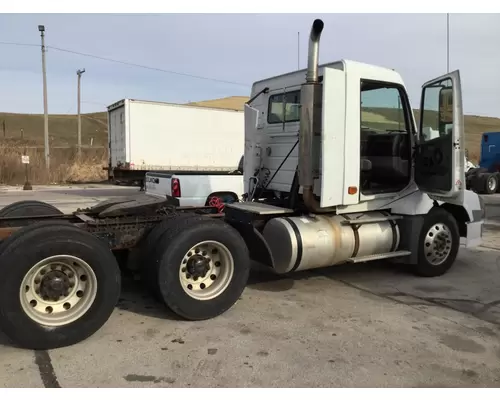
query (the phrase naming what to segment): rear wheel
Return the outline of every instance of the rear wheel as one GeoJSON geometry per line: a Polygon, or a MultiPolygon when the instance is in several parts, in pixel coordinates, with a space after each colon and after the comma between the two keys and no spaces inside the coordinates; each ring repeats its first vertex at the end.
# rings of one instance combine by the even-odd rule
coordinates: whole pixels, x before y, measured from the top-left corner
{"type": "Polygon", "coordinates": [[[226,223],[206,218],[200,219],[187,219],[178,224],[167,229],[159,241],[162,245],[163,252],[159,262],[158,269],[159,286],[163,299],[168,307],[179,316],[189,320],[201,320],[215,317],[225,312],[235,304],[241,295],[247,283],[250,269],[250,262],[245,242],[236,230],[226,223]]]}
{"type": "Polygon", "coordinates": [[[485,193],[490,194],[496,193],[498,188],[498,182],[497,175],[495,174],[489,174],[485,176],[485,193]]]}
{"type": "Polygon", "coordinates": [[[8,238],[0,247],[0,329],[15,343],[23,348],[36,349],[50,349],[72,345],[86,339],[99,330],[109,318],[119,298],[121,283],[120,271],[116,260],[105,243],[87,232],[66,223],[42,222],[21,229],[8,238]]]}
{"type": "Polygon", "coordinates": [[[457,256],[459,250],[460,240],[459,228],[455,219],[450,213],[438,207],[431,210],[426,217],[420,233],[419,244],[418,264],[413,266],[415,274],[424,277],[433,277],[440,276],[447,272],[453,264],[457,256]]]}
{"type": "Polygon", "coordinates": [[[164,250],[161,243],[159,241],[164,233],[184,220],[192,218],[199,219],[202,217],[194,214],[173,214],[165,217],[162,221],[152,228],[144,238],[139,246],[139,252],[137,260],[141,264],[140,268],[141,280],[154,298],[159,301],[163,301],[160,289],[158,283],[158,264],[164,250]]]}

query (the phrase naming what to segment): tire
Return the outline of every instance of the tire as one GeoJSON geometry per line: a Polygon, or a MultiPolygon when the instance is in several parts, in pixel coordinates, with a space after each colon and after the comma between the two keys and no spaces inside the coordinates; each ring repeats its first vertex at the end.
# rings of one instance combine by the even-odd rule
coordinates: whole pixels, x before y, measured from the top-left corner
{"type": "Polygon", "coordinates": [[[475,174],[471,179],[471,186],[474,192],[478,194],[485,194],[484,189],[486,184],[485,182],[485,178],[486,174],[482,173],[479,173],[475,174]]]}
{"type": "Polygon", "coordinates": [[[500,193],[500,174],[498,173],[493,174],[495,175],[497,182],[497,186],[495,194],[496,193],[500,193]]]}
{"type": "Polygon", "coordinates": [[[121,286],[121,275],[116,259],[105,243],[89,233],[66,222],[60,221],[37,222],[17,231],[1,244],[0,252],[0,328],[11,341],[24,349],[45,350],[69,346],[85,340],[99,330],[110,317],[119,298],[121,286]],[[48,299],[42,299],[42,295],[45,291],[44,280],[48,279],[52,273],[57,273],[64,283],[73,285],[66,299],[60,298],[58,303],[48,299]],[[53,269],[45,268],[45,274],[34,275],[30,272],[38,263],[50,257],[61,257],[59,261],[66,264],[65,273],[60,263],[53,269]],[[67,321],[51,319],[50,315],[57,315],[67,321]],[[30,299],[36,301],[36,305],[28,303],[30,299]],[[77,270],[72,262],[79,263],[77,270]],[[38,289],[38,295],[33,289],[33,285],[38,289]],[[75,278],[75,272],[81,277],[75,278]],[[50,313],[47,307],[53,307],[50,313]],[[29,274],[32,279],[26,280],[29,274]],[[41,282],[35,282],[41,277],[41,282]]]}
{"type": "Polygon", "coordinates": [[[206,218],[200,219],[185,219],[167,229],[158,242],[163,247],[163,253],[158,266],[159,287],[165,304],[177,315],[188,320],[203,320],[213,318],[225,312],[235,304],[241,295],[247,284],[250,268],[250,261],[247,248],[243,239],[236,230],[224,222],[206,218]],[[204,275],[195,283],[193,275],[189,281],[187,274],[191,271],[185,269],[195,257],[203,260],[199,265],[204,275]],[[186,254],[193,248],[205,240],[213,243],[204,247],[200,246],[199,253],[194,250],[191,256],[186,254]],[[209,246],[219,249],[217,254],[211,252],[209,246]],[[190,282],[194,282],[190,291],[187,286],[190,282]],[[205,264],[208,256],[211,260],[210,264],[205,264]],[[194,292],[198,293],[197,297],[192,297],[194,292]],[[202,269],[209,266],[209,271],[202,269]],[[200,250],[207,250],[206,254],[200,250]]]}
{"type": "Polygon", "coordinates": [[[497,192],[498,186],[498,179],[496,174],[488,174],[485,176],[484,183],[485,181],[484,192],[487,194],[492,194],[497,192]]]}
{"type": "MultiPolygon", "coordinates": [[[[0,210],[0,217],[19,217],[57,215],[64,215],[61,211],[52,205],[47,203],[35,200],[27,200],[23,201],[19,201],[8,205],[0,210]]],[[[8,221],[2,222],[2,226],[25,226],[34,222],[28,219],[24,221],[20,220],[13,222],[14,221],[6,222],[8,221]]]]}
{"type": "Polygon", "coordinates": [[[454,217],[448,212],[441,208],[437,207],[430,210],[425,218],[419,238],[418,263],[412,267],[416,275],[424,277],[435,277],[443,275],[450,269],[454,262],[458,253],[460,244],[460,237],[458,225],[454,217]],[[435,249],[434,244],[438,245],[442,244],[444,248],[435,249]],[[435,264],[431,263],[433,258],[436,262],[435,264]],[[437,256],[441,253],[441,257],[437,256]]]}
{"type": "Polygon", "coordinates": [[[199,219],[203,217],[193,214],[189,214],[175,214],[166,216],[163,220],[151,229],[144,237],[139,245],[139,252],[137,260],[141,264],[140,271],[141,280],[144,284],[146,288],[155,299],[163,302],[163,300],[158,283],[158,264],[163,252],[162,244],[159,241],[162,235],[173,226],[177,225],[183,220],[187,218],[192,218],[199,219]]]}

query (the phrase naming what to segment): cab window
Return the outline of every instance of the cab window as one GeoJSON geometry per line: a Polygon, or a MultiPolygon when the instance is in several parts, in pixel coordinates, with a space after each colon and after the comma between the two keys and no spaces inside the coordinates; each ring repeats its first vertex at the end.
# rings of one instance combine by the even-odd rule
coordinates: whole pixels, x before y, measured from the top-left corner
{"type": "Polygon", "coordinates": [[[360,123],[361,127],[360,138],[360,152],[362,160],[361,179],[361,190],[362,194],[395,193],[403,189],[410,181],[411,155],[410,134],[413,130],[409,118],[410,113],[409,106],[404,89],[397,85],[390,83],[367,81],[361,81],[361,88],[360,123]]]}
{"type": "Polygon", "coordinates": [[[300,90],[297,90],[286,93],[282,93],[271,95],[269,98],[268,113],[267,120],[269,124],[296,122],[300,120],[300,90]]]}

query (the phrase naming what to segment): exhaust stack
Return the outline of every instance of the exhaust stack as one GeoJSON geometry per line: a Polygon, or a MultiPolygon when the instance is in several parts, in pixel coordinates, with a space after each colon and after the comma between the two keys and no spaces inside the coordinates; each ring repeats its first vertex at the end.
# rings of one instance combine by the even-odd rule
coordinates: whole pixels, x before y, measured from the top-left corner
{"type": "Polygon", "coordinates": [[[299,176],[299,183],[303,188],[303,199],[306,206],[311,212],[315,212],[328,211],[321,209],[313,193],[314,178],[313,173],[313,141],[316,117],[315,115],[317,106],[320,100],[321,93],[319,89],[318,76],[319,48],[320,37],[324,27],[323,21],[317,18],[313,23],[310,34],[308,54],[308,64],[306,76],[306,81],[301,88],[301,112],[299,142],[299,158],[298,162],[299,176]]]}
{"type": "Polygon", "coordinates": [[[324,27],[323,21],[317,18],[313,23],[310,34],[308,53],[308,62],[306,80],[307,83],[318,83],[318,74],[319,52],[319,43],[321,34],[324,27]]]}

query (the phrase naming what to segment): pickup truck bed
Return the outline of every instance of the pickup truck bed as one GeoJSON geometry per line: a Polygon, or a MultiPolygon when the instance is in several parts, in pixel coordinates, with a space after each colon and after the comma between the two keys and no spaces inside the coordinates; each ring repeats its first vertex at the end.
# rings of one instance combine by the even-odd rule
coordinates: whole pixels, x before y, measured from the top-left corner
{"type": "Polygon", "coordinates": [[[181,207],[197,207],[209,205],[218,206],[222,207],[221,203],[230,203],[238,200],[243,192],[243,175],[239,174],[204,175],[202,174],[174,174],[154,172],[147,172],[145,179],[145,192],[152,196],[163,198],[167,196],[177,198],[181,207]]]}

